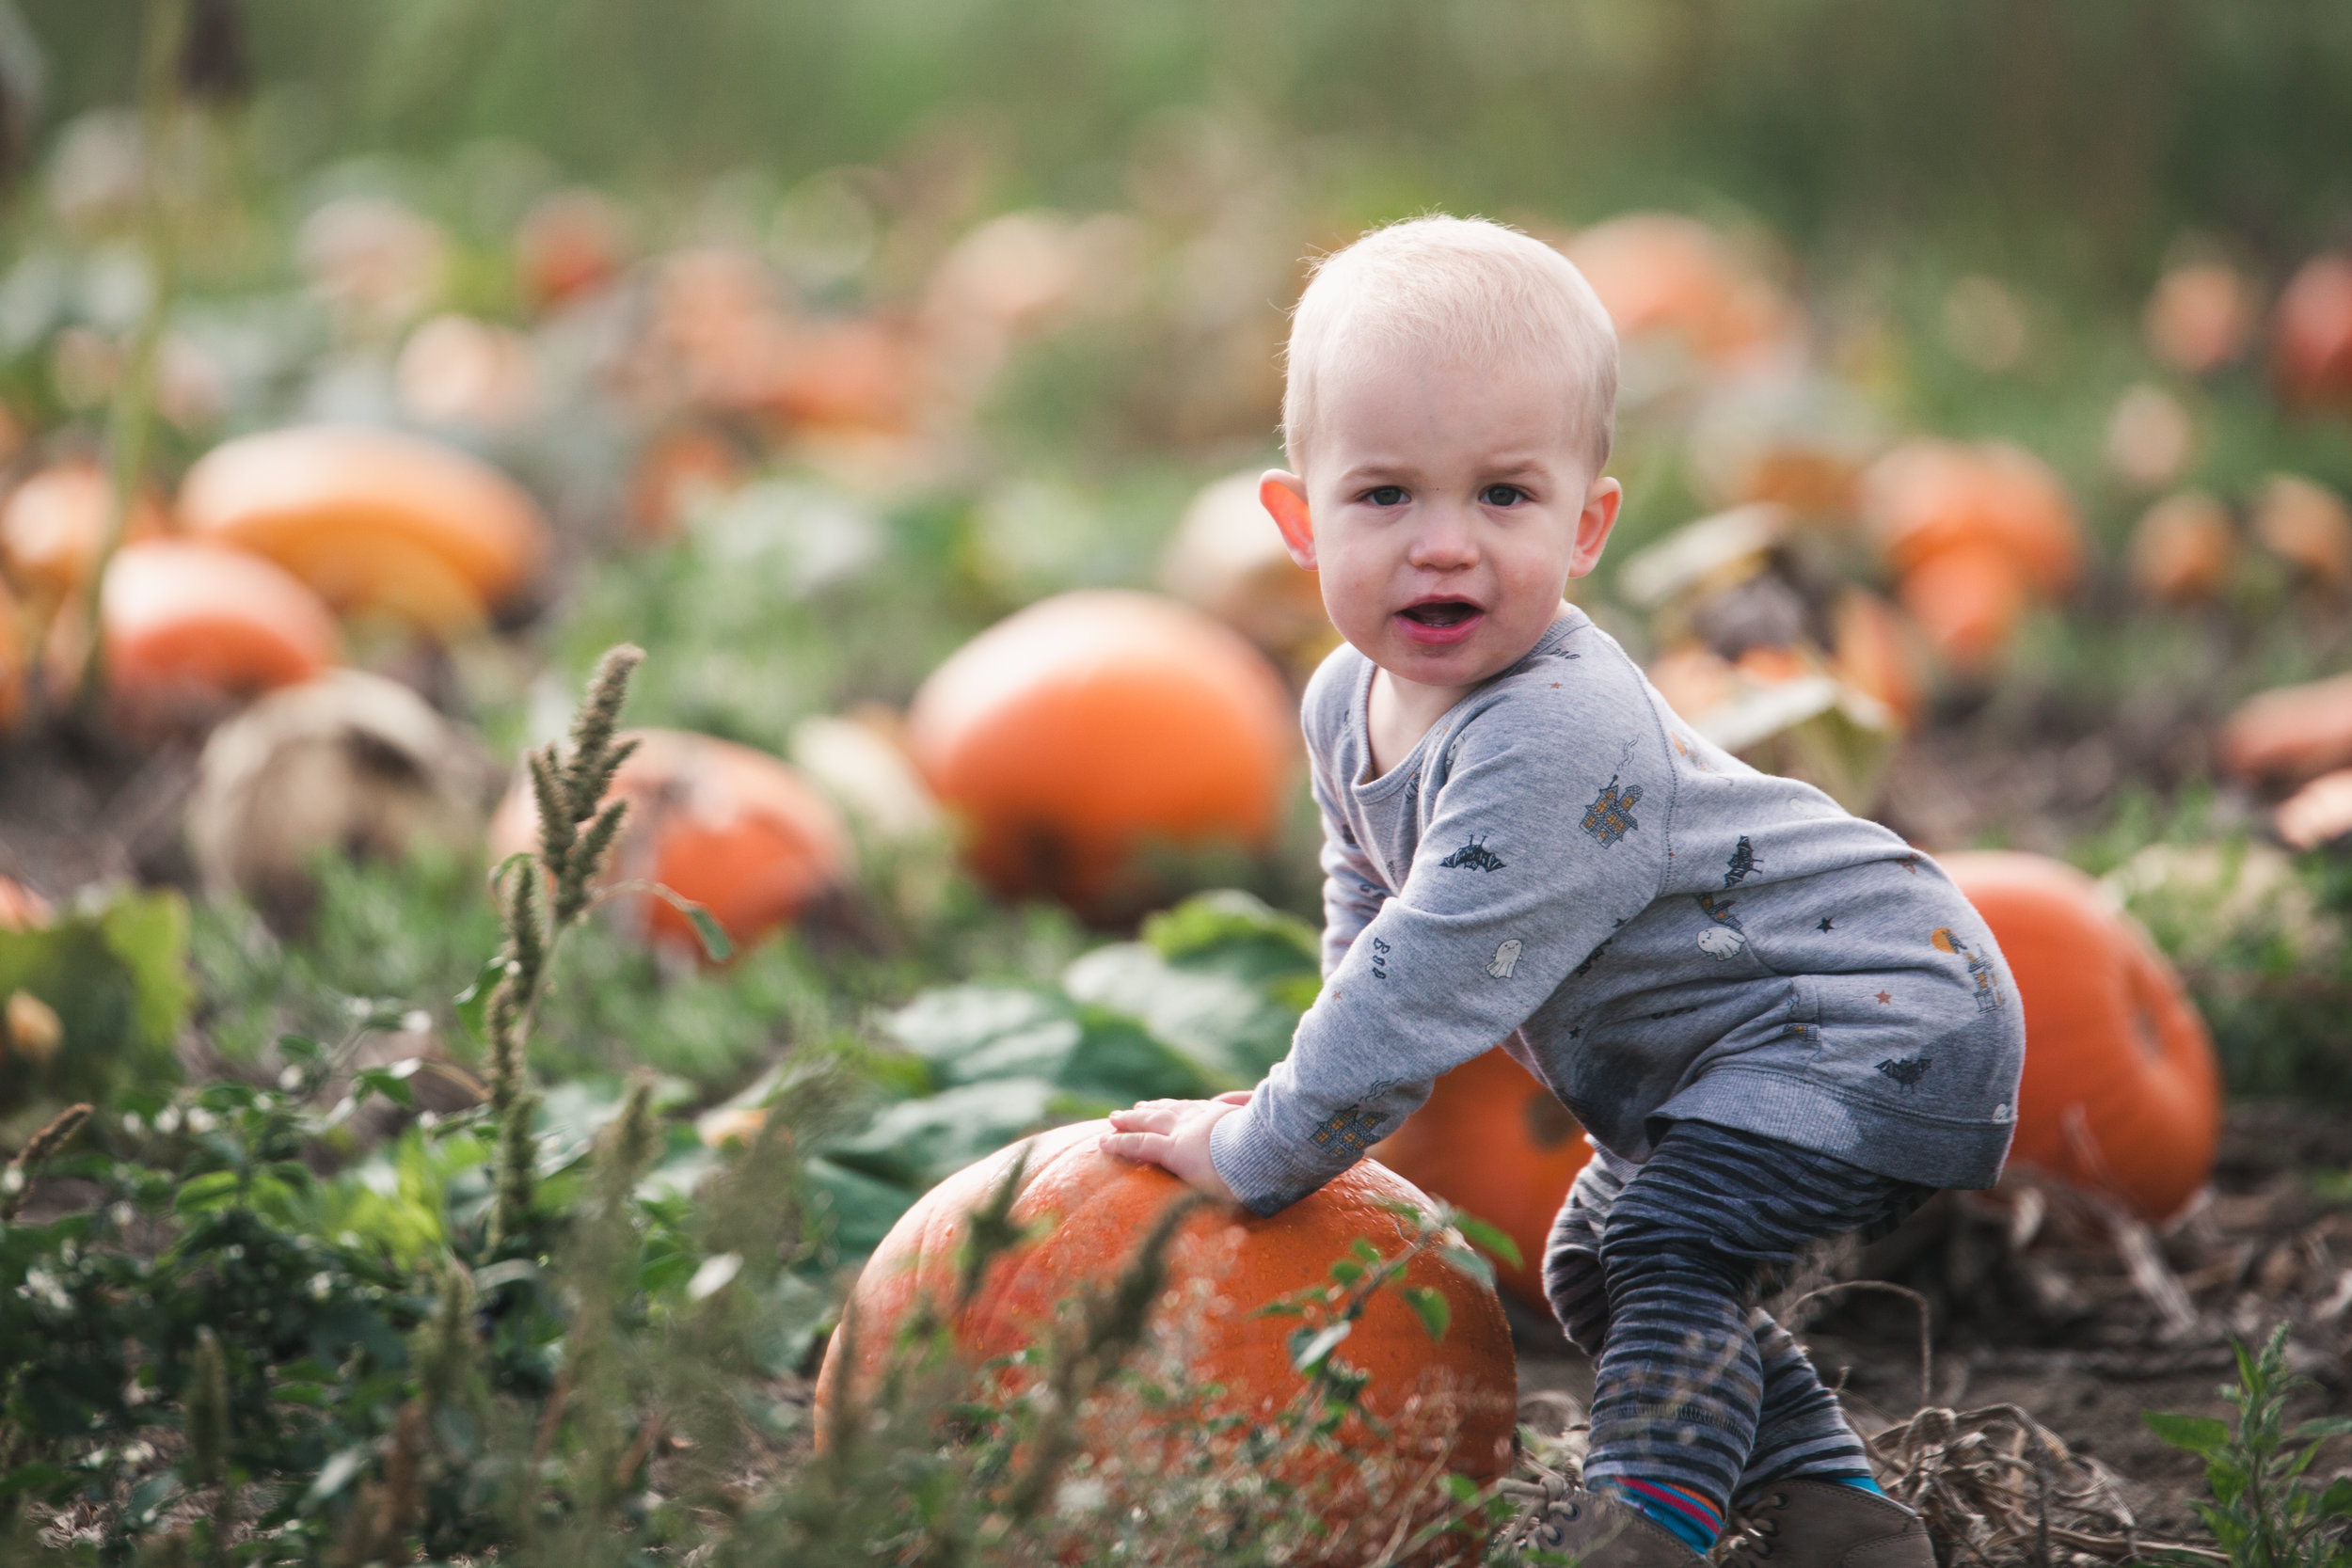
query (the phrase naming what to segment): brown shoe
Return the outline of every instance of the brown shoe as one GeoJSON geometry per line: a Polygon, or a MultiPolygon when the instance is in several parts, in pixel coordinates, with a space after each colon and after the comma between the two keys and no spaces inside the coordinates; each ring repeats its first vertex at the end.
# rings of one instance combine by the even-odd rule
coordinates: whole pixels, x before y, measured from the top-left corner
{"type": "Polygon", "coordinates": [[[1503,1561],[1575,1561],[1579,1568],[1699,1568],[1705,1560],[1674,1534],[1617,1497],[1586,1491],[1557,1477],[1547,1476],[1542,1483],[1504,1482],[1504,1493],[1520,1502],[1525,1512],[1496,1536],[1495,1545],[1503,1550],[1503,1561]]]}
{"type": "Polygon", "coordinates": [[[1749,1533],[1734,1541],[1723,1562],[1741,1568],[1936,1568],[1925,1524],[1915,1513],[1887,1497],[1837,1481],[1794,1479],[1772,1484],[1756,1505],[1743,1513],[1749,1533]]]}

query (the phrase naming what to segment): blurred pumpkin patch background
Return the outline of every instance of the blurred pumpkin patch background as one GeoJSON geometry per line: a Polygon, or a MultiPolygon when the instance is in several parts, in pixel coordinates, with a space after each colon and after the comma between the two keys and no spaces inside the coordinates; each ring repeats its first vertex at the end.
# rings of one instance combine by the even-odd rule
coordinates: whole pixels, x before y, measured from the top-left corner
{"type": "MultiPolygon", "coordinates": [[[[817,1406],[819,1359],[901,1365],[840,1314],[863,1259],[918,1255],[967,1203],[979,1253],[1020,1247],[1039,1199],[934,1186],[1020,1139],[1138,1098],[1248,1088],[1315,992],[1319,884],[1294,697],[1335,637],[1252,494],[1276,451],[1284,314],[1314,253],[1431,208],[1510,220],[1579,261],[1621,330],[1623,524],[1579,599],[1703,734],[1946,855],[2011,957],[2031,1049],[2011,1175],[1800,1283],[1879,1281],[1795,1309],[1886,1456],[1919,1405],[2024,1405],[2094,1499],[2186,1539],[2201,1466],[2137,1423],[2143,1405],[2208,1411],[2229,1343],[2289,1324],[2294,1368],[2352,1390],[2352,12],[2298,0],[2076,6],[1569,0],[898,0],[834,7],[756,0],[0,0],[0,1145],[15,1151],[0,1210],[0,1524],[61,1560],[389,1561],[484,1552],[663,1562],[716,1540],[738,1560],[866,1561],[884,1537],[929,1561],[1289,1560],[1471,1551],[1504,1458],[1480,1449],[1422,1537],[1334,1534],[1323,1459],[1257,1465],[1260,1535],[1203,1525],[1251,1462],[1207,1441],[1148,1497],[1092,1424],[1006,1417],[991,1461],[951,1459],[817,1406]],[[571,725],[580,686],[614,643],[644,649],[626,704],[571,725]],[[616,719],[627,743],[575,800],[544,745],[596,762],[616,719]],[[106,1349],[102,1376],[48,1343],[74,1312],[106,1349]],[[286,1291],[307,1327],[213,1311],[286,1291]]],[[[1452,1410],[1517,1383],[1532,1464],[1572,1460],[1585,1371],[1544,1314],[1532,1260],[1585,1147],[1567,1116],[1500,1053],[1462,1069],[1379,1154],[1501,1264],[1499,1309],[1461,1236],[1388,1212],[1356,1255],[1243,1262],[1306,1326],[1246,1377],[1212,1354],[1153,1374],[1242,1379],[1291,1444],[1345,1452],[1442,1338],[1452,1410]]],[[[1145,1334],[1110,1292],[1046,1382],[1085,1393],[1145,1334]]],[[[1084,1292],[1120,1260],[1040,1253],[973,1302],[1084,1292]]],[[[1167,1194],[1130,1180],[1089,1222],[1140,1239],[1167,1194]]],[[[864,1332],[957,1337],[904,1302],[864,1332]]],[[[1194,1280],[1216,1226],[1184,1219],[1177,1263],[1194,1280]]],[[[1058,1152],[1055,1193],[1106,1179],[1058,1152]]]]}

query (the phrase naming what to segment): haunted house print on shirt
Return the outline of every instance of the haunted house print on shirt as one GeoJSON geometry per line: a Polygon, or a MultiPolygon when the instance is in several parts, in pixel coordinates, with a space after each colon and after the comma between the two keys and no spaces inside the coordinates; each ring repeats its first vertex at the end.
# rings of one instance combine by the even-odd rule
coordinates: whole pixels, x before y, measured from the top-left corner
{"type": "Polygon", "coordinates": [[[1320,1148],[1330,1149],[1343,1149],[1351,1153],[1360,1153],[1378,1141],[1378,1117],[1359,1103],[1351,1103],[1339,1109],[1311,1134],[1311,1141],[1320,1148]]]}
{"type": "Polygon", "coordinates": [[[1581,823],[1581,829],[1605,847],[1613,846],[1640,827],[1632,810],[1644,796],[1643,786],[1637,784],[1619,789],[1618,775],[1613,775],[1587,809],[1581,823]]]}
{"type": "Polygon", "coordinates": [[[1981,955],[1962,944],[1949,927],[1938,927],[1931,933],[1931,942],[1939,950],[1963,958],[1967,973],[1974,981],[1976,1005],[1979,1013],[1992,1013],[2001,1008],[2004,1004],[1996,967],[1981,955]]]}
{"type": "Polygon", "coordinates": [[[1750,838],[1743,834],[1739,837],[1735,847],[1728,860],[1723,884],[1725,889],[1733,888],[1756,870],[1760,863],[1755,854],[1750,838]]]}

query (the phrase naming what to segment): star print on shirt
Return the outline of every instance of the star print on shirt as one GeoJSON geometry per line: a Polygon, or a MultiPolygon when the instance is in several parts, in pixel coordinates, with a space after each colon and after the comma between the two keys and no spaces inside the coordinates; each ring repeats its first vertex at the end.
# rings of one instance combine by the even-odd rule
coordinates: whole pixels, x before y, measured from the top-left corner
{"type": "Polygon", "coordinates": [[[1891,1003],[1891,993],[1883,990],[1876,994],[1876,1000],[1883,1005],[1891,1003]]]}
{"type": "Polygon", "coordinates": [[[1834,922],[1830,917],[1825,917],[1819,922],[1818,929],[1826,934],[1834,929],[1834,922]]]}

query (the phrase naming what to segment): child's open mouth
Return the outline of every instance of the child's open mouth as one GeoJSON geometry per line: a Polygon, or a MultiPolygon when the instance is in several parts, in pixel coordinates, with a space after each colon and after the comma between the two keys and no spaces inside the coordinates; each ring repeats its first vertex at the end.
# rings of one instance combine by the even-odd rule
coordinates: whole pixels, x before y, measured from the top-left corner
{"type": "Polygon", "coordinates": [[[1457,641],[1466,637],[1484,614],[1477,605],[1461,599],[1434,599],[1406,607],[1397,613],[1400,628],[1410,641],[1426,645],[1441,645],[1457,641]]]}

